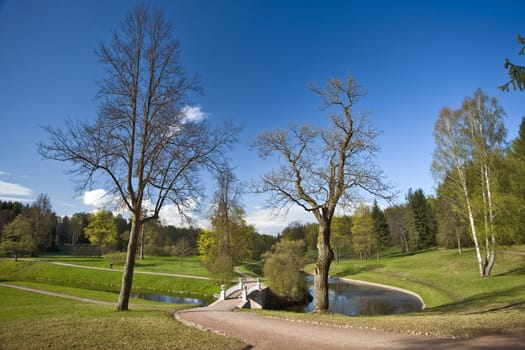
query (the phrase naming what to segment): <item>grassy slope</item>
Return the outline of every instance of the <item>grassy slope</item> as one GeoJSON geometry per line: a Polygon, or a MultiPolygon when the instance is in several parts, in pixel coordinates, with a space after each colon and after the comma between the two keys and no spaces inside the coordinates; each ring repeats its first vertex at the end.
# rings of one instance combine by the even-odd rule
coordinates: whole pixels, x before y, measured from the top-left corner
{"type": "Polygon", "coordinates": [[[245,345],[237,340],[220,336],[212,333],[191,328],[174,321],[170,313],[163,311],[143,309],[122,313],[115,312],[112,308],[52,297],[0,287],[0,348],[5,349],[127,349],[208,349],[212,348],[231,349],[242,349],[245,345]]]}
{"type": "MultiPolygon", "coordinates": [[[[122,276],[122,272],[116,271],[108,271],[85,269],[63,266],[54,265],[41,262],[31,261],[20,261],[16,262],[12,260],[0,259],[0,280],[14,280],[31,281],[68,286],[74,286],[92,289],[114,291],[119,290],[122,276]]],[[[210,299],[214,293],[218,293],[220,289],[215,282],[206,280],[161,276],[135,274],[133,282],[133,291],[154,292],[168,294],[177,294],[196,295],[210,299]]],[[[63,262],[74,263],[71,261],[65,261],[63,262]]],[[[60,258],[56,261],[63,261],[60,258]]]]}
{"type": "MultiPolygon", "coordinates": [[[[144,260],[136,259],[135,271],[141,271],[158,272],[208,277],[209,277],[209,273],[202,263],[199,256],[184,257],[182,261],[177,257],[160,257],[146,256],[144,260]]],[[[38,259],[40,260],[47,261],[56,261],[78,265],[95,267],[108,268],[109,264],[104,258],[90,257],[55,256],[50,255],[38,259]]],[[[114,264],[114,269],[121,269],[124,267],[118,264],[114,264]]]]}
{"type": "Polygon", "coordinates": [[[434,250],[406,256],[390,257],[371,261],[347,260],[338,265],[332,264],[331,275],[356,279],[385,284],[408,289],[416,292],[422,296],[427,307],[436,310],[449,310],[455,312],[480,312],[511,305],[525,300],[525,256],[506,253],[499,253],[492,277],[481,279],[478,274],[474,251],[467,251],[460,255],[454,250],[434,250]]]}

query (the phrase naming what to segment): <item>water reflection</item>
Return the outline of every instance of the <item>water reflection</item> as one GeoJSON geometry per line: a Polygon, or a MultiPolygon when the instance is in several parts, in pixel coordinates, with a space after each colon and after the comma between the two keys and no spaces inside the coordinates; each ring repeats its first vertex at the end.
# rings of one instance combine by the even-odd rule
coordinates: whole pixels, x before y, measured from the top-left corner
{"type": "MultiPolygon", "coordinates": [[[[329,278],[329,308],[331,312],[349,315],[378,315],[399,314],[419,310],[423,307],[421,301],[416,297],[412,295],[398,291],[371,286],[352,284],[336,278],[329,278]]],[[[312,312],[314,303],[312,302],[305,306],[294,307],[292,311],[303,312],[312,312]]],[[[313,295],[313,276],[309,275],[305,277],[311,294],[313,295]]]]}
{"type": "Polygon", "coordinates": [[[206,306],[209,304],[207,301],[196,298],[193,298],[181,296],[173,296],[158,294],[140,293],[136,293],[132,292],[130,295],[131,297],[138,298],[146,300],[166,303],[177,304],[189,304],[199,306],[206,306]]]}

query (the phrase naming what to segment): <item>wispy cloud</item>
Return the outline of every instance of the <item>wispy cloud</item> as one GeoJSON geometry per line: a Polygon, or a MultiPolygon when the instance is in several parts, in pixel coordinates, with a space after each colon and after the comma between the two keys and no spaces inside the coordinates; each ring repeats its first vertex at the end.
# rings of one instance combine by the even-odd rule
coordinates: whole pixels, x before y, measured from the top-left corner
{"type": "Polygon", "coordinates": [[[190,122],[196,122],[201,121],[207,118],[207,114],[204,112],[200,106],[188,106],[190,105],[183,107],[182,111],[185,115],[185,119],[190,122]]]}
{"type": "Polygon", "coordinates": [[[0,181],[0,195],[11,196],[20,196],[22,197],[31,196],[32,193],[31,189],[28,188],[15,183],[6,182],[4,181],[0,181]]]}
{"type": "Polygon", "coordinates": [[[252,213],[247,215],[246,220],[247,222],[255,227],[259,233],[276,235],[279,233],[289,224],[296,221],[301,223],[314,222],[315,220],[311,213],[306,212],[305,210],[297,206],[293,206],[287,210],[281,212],[280,215],[276,215],[271,209],[261,208],[252,213]]]}

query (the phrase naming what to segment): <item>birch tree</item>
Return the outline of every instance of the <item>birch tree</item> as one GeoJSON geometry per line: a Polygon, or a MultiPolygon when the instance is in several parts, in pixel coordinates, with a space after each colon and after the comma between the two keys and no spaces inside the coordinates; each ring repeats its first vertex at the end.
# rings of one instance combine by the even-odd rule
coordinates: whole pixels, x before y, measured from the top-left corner
{"type": "Polygon", "coordinates": [[[132,283],[135,260],[141,226],[146,222],[158,219],[161,208],[168,203],[174,204],[182,215],[186,214],[203,190],[198,181],[200,171],[205,167],[220,167],[223,156],[235,138],[238,129],[228,125],[221,130],[212,130],[205,119],[196,117],[195,109],[188,105],[187,97],[189,93],[200,89],[195,80],[187,77],[178,58],[180,46],[174,36],[172,25],[166,21],[162,12],[141,4],[134,8],[121,23],[120,31],[115,32],[109,44],[102,43],[96,53],[106,71],[106,78],[100,82],[98,115],[94,122],[69,121],[64,128],[48,128],[49,141],[39,145],[39,151],[42,156],[49,159],[70,162],[74,167],[71,173],[77,177],[79,192],[96,185],[105,188],[110,195],[119,199],[120,204],[131,213],[132,221],[117,311],[127,310],[132,283]],[[144,216],[143,209],[148,209],[144,216]]]}
{"type": "Polygon", "coordinates": [[[486,277],[490,276],[496,258],[496,235],[494,221],[496,213],[493,188],[496,181],[493,159],[494,154],[501,151],[505,134],[503,123],[504,111],[498,104],[497,100],[488,98],[481,90],[477,90],[472,98],[466,98],[460,109],[454,110],[447,108],[442,109],[434,129],[436,148],[434,153],[433,172],[439,178],[449,177],[448,180],[457,185],[461,190],[465,206],[465,215],[468,219],[472,239],[475,247],[480,277],[486,277]],[[473,189],[476,178],[480,181],[481,195],[481,201],[476,200],[473,189]],[[468,169],[476,164],[479,168],[478,176],[468,176],[468,169]],[[482,229],[479,229],[480,224],[476,222],[476,212],[482,213],[482,229]],[[482,256],[482,246],[484,242],[485,257],[482,256]]]}
{"type": "Polygon", "coordinates": [[[322,109],[338,112],[328,116],[329,126],[325,128],[316,127],[306,124],[300,126],[292,125],[286,130],[266,131],[258,135],[254,145],[263,159],[275,155],[279,158],[279,166],[263,176],[256,186],[256,192],[271,194],[268,203],[273,208],[288,208],[293,205],[299,206],[314,216],[319,224],[317,239],[318,256],[314,270],[314,312],[328,310],[328,273],[334,254],[330,243],[331,231],[331,223],[337,208],[348,208],[356,204],[359,192],[363,190],[374,195],[389,197],[389,187],[385,184],[383,174],[374,162],[374,155],[378,148],[375,143],[376,132],[367,126],[363,115],[355,115],[353,108],[363,93],[356,81],[350,76],[344,81],[332,78],[323,90],[314,86],[310,87],[322,100],[322,109]]]}

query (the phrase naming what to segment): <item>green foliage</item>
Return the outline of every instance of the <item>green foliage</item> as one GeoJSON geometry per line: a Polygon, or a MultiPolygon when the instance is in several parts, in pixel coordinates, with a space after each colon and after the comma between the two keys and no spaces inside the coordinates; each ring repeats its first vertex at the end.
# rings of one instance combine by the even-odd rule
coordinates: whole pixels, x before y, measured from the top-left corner
{"type": "Polygon", "coordinates": [[[315,223],[308,223],[304,224],[299,222],[292,222],[285,227],[280,234],[281,238],[289,240],[302,240],[305,242],[307,250],[317,249],[317,236],[319,232],[319,225],[315,223]]]}
{"type": "MultiPolygon", "coordinates": [[[[505,69],[507,69],[510,80],[498,88],[504,91],[509,91],[512,85],[513,90],[519,89],[521,91],[525,90],[525,66],[523,66],[511,63],[507,57],[504,64],[505,69]]],[[[520,56],[525,54],[525,38],[518,34],[517,36],[517,40],[521,47],[518,53],[520,56]]]]}
{"type": "Polygon", "coordinates": [[[198,251],[201,258],[204,263],[208,264],[212,262],[214,257],[218,255],[218,251],[217,236],[214,232],[207,229],[203,229],[200,233],[198,239],[198,251]]]}
{"type": "Polygon", "coordinates": [[[360,259],[370,259],[377,250],[377,236],[374,227],[373,219],[369,208],[365,205],[361,204],[356,209],[353,216],[352,229],[352,237],[354,252],[359,255],[360,259]]]}
{"type": "Polygon", "coordinates": [[[32,229],[31,220],[23,214],[19,214],[15,219],[4,227],[4,231],[0,241],[0,254],[10,256],[14,256],[16,260],[20,256],[27,254],[36,253],[37,247],[32,236],[32,229]]]}
{"type": "Polygon", "coordinates": [[[505,205],[505,209],[501,214],[500,227],[506,234],[504,244],[519,243],[525,243],[525,180],[525,149],[525,116],[521,122],[518,136],[512,142],[509,148],[506,156],[501,174],[503,178],[501,182],[503,192],[506,200],[505,205]]]}
{"type": "Polygon", "coordinates": [[[305,243],[301,240],[292,241],[288,240],[281,240],[272,247],[272,250],[264,254],[264,266],[263,268],[264,274],[273,293],[289,301],[300,300],[304,297],[306,289],[305,282],[301,271],[305,262],[305,243]]]}
{"type": "Polygon", "coordinates": [[[89,214],[88,219],[89,222],[87,226],[84,230],[86,236],[92,244],[100,247],[104,245],[116,243],[117,239],[117,228],[114,216],[110,211],[105,211],[101,210],[94,213],[89,214]]]}
{"type": "Polygon", "coordinates": [[[331,229],[330,244],[334,251],[334,256],[336,263],[339,263],[343,255],[348,249],[350,245],[351,241],[352,229],[352,218],[349,216],[334,216],[331,225],[331,229]]]}
{"type": "Polygon", "coordinates": [[[384,212],[378,205],[377,201],[374,201],[374,205],[373,205],[371,214],[374,224],[374,230],[378,238],[378,248],[381,250],[390,247],[392,240],[387,220],[384,212]]]}
{"type": "Polygon", "coordinates": [[[438,225],[438,232],[436,238],[439,246],[449,248],[457,248],[461,254],[463,247],[471,246],[472,242],[469,235],[469,226],[464,214],[466,210],[462,196],[457,185],[452,182],[452,177],[447,176],[437,189],[437,202],[436,213],[438,225]]]}
{"type": "Polygon", "coordinates": [[[407,196],[408,205],[411,211],[413,227],[409,235],[410,238],[409,243],[411,249],[416,250],[426,249],[435,246],[436,244],[437,223],[435,217],[434,211],[424,193],[422,189],[414,191],[410,189],[407,196]]]}

